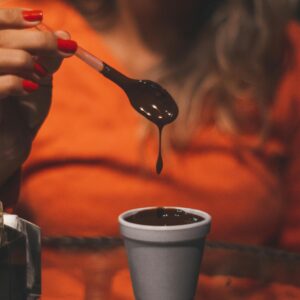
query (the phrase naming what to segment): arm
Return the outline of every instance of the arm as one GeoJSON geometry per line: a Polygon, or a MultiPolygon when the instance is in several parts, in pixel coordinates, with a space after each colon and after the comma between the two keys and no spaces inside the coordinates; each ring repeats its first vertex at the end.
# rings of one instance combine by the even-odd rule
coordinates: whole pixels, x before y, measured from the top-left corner
{"type": "MultiPolygon", "coordinates": [[[[281,245],[285,248],[295,251],[300,251],[300,114],[299,115],[299,123],[296,130],[290,145],[290,157],[289,159],[284,183],[286,187],[286,194],[288,202],[287,205],[287,211],[282,233],[281,240],[281,245]]],[[[298,102],[298,112],[300,113],[300,99],[298,102]]]]}
{"type": "Polygon", "coordinates": [[[13,206],[17,201],[19,194],[20,190],[21,176],[21,171],[19,168],[14,174],[7,179],[5,183],[1,185],[0,192],[0,198],[3,203],[5,208],[13,206]]]}
{"type": "Polygon", "coordinates": [[[300,251],[300,84],[300,32],[300,28],[298,23],[291,23],[289,29],[289,33],[293,48],[293,67],[288,81],[290,102],[287,117],[284,123],[288,125],[286,132],[286,136],[290,136],[287,140],[288,158],[283,181],[286,199],[286,213],[284,221],[283,219],[282,233],[279,240],[281,245],[286,249],[300,251]]]}
{"type": "Polygon", "coordinates": [[[30,153],[32,142],[38,130],[44,121],[48,113],[51,101],[52,89],[52,75],[59,67],[63,58],[71,56],[76,50],[77,44],[73,41],[68,40],[68,34],[59,31],[55,34],[24,29],[32,28],[40,23],[43,17],[42,11],[16,8],[0,8],[0,15],[0,200],[4,202],[4,206],[10,206],[16,202],[19,193],[21,173],[20,168],[30,153]]]}

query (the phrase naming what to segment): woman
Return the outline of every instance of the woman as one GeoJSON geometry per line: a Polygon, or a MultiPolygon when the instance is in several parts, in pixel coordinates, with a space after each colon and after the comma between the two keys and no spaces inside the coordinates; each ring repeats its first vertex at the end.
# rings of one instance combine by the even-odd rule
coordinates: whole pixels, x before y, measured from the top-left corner
{"type": "MultiPolygon", "coordinates": [[[[180,112],[179,120],[165,132],[165,169],[161,177],[157,177],[153,171],[156,154],[156,136],[153,137],[152,128],[135,114],[122,91],[77,60],[68,60],[56,77],[51,113],[36,140],[24,169],[22,195],[18,210],[42,226],[45,235],[97,236],[118,235],[116,217],[122,211],[139,206],[172,205],[198,208],[209,212],[215,220],[210,238],[243,243],[279,245],[299,250],[299,209],[297,203],[299,164],[299,136],[298,53],[300,30],[296,24],[288,24],[289,12],[287,2],[282,0],[248,1],[175,1],[125,1],[78,1],[67,4],[60,1],[14,2],[14,6],[43,9],[46,23],[53,28],[62,28],[72,33],[72,38],[113,66],[133,77],[160,80],[170,91],[179,104],[180,112]],[[123,112],[121,118],[116,118],[116,110],[123,112]]],[[[50,87],[47,82],[25,100],[26,109],[36,103],[34,98],[44,92],[43,113],[33,109],[39,120],[34,125],[34,134],[43,119],[48,108],[50,87]]],[[[2,182],[6,181],[6,190],[13,179],[8,179],[25,158],[26,154],[17,159],[19,152],[11,160],[11,165],[3,168],[2,182]]],[[[50,33],[40,33],[47,40],[54,40],[50,33]]],[[[52,69],[44,64],[47,59],[40,63],[50,74],[52,69]]],[[[40,78],[30,77],[36,83],[40,78]]],[[[29,149],[32,138],[27,141],[29,149]]],[[[9,132],[8,136],[18,136],[9,132]]],[[[20,148],[12,146],[13,151],[20,148]]],[[[12,48],[3,44],[3,48],[12,48]]]]}

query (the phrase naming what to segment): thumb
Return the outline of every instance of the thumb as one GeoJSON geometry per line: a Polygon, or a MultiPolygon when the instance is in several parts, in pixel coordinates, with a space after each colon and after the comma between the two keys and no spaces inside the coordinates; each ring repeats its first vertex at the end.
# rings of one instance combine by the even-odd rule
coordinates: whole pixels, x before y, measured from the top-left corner
{"type": "MultiPolygon", "coordinates": [[[[71,56],[73,54],[67,54],[60,51],[58,52],[60,53],[55,56],[49,57],[40,57],[38,61],[40,63],[44,66],[46,70],[48,70],[50,74],[56,72],[59,68],[64,58],[71,56]]],[[[66,31],[59,30],[59,31],[54,32],[54,35],[59,39],[65,40],[69,40],[71,37],[71,35],[66,31]]]]}
{"type": "MultiPolygon", "coordinates": [[[[67,43],[63,41],[67,41],[71,39],[71,35],[67,31],[63,31],[59,30],[59,31],[54,32],[54,35],[58,38],[58,42],[63,43],[61,44],[65,44],[67,43]]],[[[73,55],[75,51],[73,51],[75,48],[76,47],[77,49],[77,43],[74,41],[70,41],[66,44],[68,45],[67,48],[71,47],[70,46],[69,44],[71,43],[72,49],[72,51],[68,52],[70,51],[60,51],[60,49],[58,49],[59,54],[64,58],[65,58],[69,57],[73,55]]]]}
{"type": "Polygon", "coordinates": [[[69,32],[60,30],[55,32],[54,31],[54,35],[58,37],[59,38],[67,40],[72,38],[71,37],[71,36],[69,32]]]}

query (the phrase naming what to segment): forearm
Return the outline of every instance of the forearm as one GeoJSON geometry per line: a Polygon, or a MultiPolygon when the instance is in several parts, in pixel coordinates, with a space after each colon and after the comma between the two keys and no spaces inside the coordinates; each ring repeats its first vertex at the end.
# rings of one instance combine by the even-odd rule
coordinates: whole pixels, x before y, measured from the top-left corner
{"type": "Polygon", "coordinates": [[[19,169],[13,173],[9,178],[0,185],[0,200],[2,201],[5,208],[10,207],[12,207],[17,201],[19,196],[21,179],[21,169],[19,169]]]}

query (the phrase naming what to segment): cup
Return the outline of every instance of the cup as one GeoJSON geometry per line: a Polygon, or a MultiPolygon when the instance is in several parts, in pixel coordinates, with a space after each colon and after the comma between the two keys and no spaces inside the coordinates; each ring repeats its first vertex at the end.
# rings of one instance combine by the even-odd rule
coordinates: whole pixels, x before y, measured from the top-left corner
{"type": "Polygon", "coordinates": [[[135,209],[125,212],[119,216],[120,229],[125,243],[133,288],[136,300],[190,300],[194,299],[206,237],[210,229],[211,221],[210,215],[202,211],[188,208],[172,207],[167,207],[181,210],[185,212],[202,217],[201,221],[189,224],[165,226],[155,226],[136,224],[128,221],[127,218],[141,211],[145,210],[154,209],[153,207],[135,209]]]}

